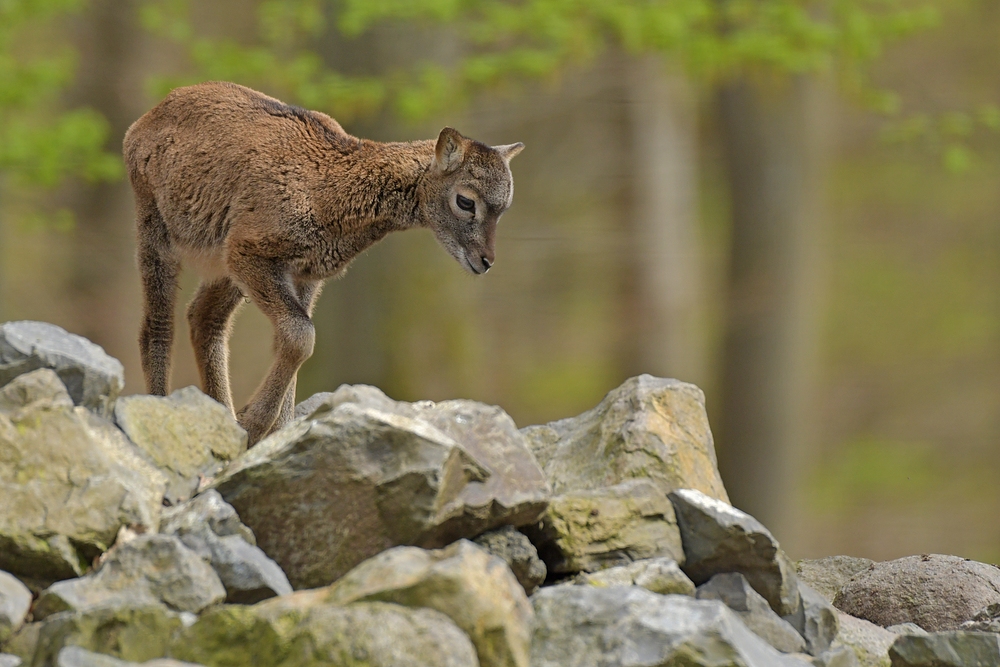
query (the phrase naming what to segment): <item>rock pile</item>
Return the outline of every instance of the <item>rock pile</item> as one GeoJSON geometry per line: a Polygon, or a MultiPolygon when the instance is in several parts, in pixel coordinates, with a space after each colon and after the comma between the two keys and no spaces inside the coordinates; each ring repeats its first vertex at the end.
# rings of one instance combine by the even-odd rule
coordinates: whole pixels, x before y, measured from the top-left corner
{"type": "Polygon", "coordinates": [[[884,563],[841,557],[792,563],[768,529],[730,504],[718,473],[701,391],[689,384],[643,376],[630,379],[583,416],[519,430],[501,409],[467,401],[402,403],[369,386],[345,386],[301,403],[293,422],[246,452],[246,437],[227,410],[191,387],[165,397],[121,397],[122,367],[96,346],[50,325],[23,322],[0,325],[0,667],[242,666],[435,667],[1000,667],[1000,569],[947,556],[920,556],[884,563]]]}

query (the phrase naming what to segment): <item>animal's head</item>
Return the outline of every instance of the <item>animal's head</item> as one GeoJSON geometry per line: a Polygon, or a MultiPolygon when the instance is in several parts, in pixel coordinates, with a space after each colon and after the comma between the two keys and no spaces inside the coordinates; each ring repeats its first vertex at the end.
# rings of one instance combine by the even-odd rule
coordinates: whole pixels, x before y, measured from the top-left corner
{"type": "Polygon", "coordinates": [[[497,222],[504,211],[510,206],[513,195],[513,181],[508,162],[524,148],[522,143],[493,147],[468,139],[452,128],[444,128],[437,139],[433,161],[421,187],[421,209],[422,223],[433,230],[440,243],[464,268],[476,274],[486,273],[494,262],[497,222]]]}

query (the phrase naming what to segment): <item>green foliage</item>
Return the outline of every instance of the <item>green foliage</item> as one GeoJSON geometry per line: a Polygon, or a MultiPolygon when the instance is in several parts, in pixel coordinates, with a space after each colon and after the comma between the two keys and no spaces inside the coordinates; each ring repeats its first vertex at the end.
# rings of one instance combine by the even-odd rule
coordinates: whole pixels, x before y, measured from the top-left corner
{"type": "Polygon", "coordinates": [[[873,106],[892,111],[894,97],[871,89],[865,67],[882,53],[885,43],[934,24],[938,16],[930,0],[589,0],[281,0],[263,0],[258,7],[258,44],[249,46],[195,35],[191,28],[188,0],[148,0],[144,12],[147,27],[185,46],[195,66],[191,78],[226,77],[285,91],[302,104],[333,110],[341,117],[366,113],[388,103],[403,118],[418,119],[460,103],[479,90],[511,85],[523,80],[553,77],[568,67],[584,65],[609,48],[619,48],[632,53],[660,53],[684,64],[695,79],[709,83],[740,73],[781,74],[835,71],[845,85],[873,106]],[[355,37],[377,25],[407,22],[444,27],[439,39],[452,40],[461,57],[444,62],[416,57],[409,68],[377,78],[354,78],[333,73],[320,62],[311,48],[335,14],[335,25],[344,36],[355,37]]]}
{"type": "Polygon", "coordinates": [[[985,134],[1000,135],[1000,108],[996,105],[984,105],[975,111],[952,111],[940,114],[915,113],[889,124],[883,132],[883,139],[891,143],[920,143],[932,151],[941,155],[943,165],[950,173],[959,174],[967,173],[973,166],[975,153],[970,144],[979,136],[985,134]]]}
{"type": "Polygon", "coordinates": [[[30,46],[59,18],[82,9],[83,0],[0,0],[0,171],[28,183],[52,187],[68,176],[75,175],[92,181],[117,179],[121,174],[120,159],[103,151],[109,132],[107,121],[99,114],[89,109],[59,110],[59,94],[72,80],[75,67],[75,54],[65,49],[35,53],[30,46]]]}

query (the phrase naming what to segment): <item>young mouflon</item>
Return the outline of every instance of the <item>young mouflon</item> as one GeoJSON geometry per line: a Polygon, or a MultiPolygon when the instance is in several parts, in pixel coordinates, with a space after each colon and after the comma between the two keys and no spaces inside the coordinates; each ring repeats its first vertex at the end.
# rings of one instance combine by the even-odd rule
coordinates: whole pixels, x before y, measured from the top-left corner
{"type": "Polygon", "coordinates": [[[311,314],[323,280],[340,275],[355,256],[393,231],[422,227],[432,230],[443,247],[468,271],[482,275],[493,265],[497,221],[511,203],[514,187],[508,162],[524,148],[521,143],[493,147],[468,139],[452,128],[443,129],[437,139],[404,143],[382,143],[353,137],[328,115],[291,106],[238,84],[213,82],[177,89],[130,127],[124,138],[124,156],[136,201],[137,251],[145,304],[139,342],[147,392],[164,396],[168,390],[177,280],[182,261],[199,270],[203,279],[186,313],[204,392],[233,410],[228,374],[228,340],[233,314],[245,296],[256,304],[274,325],[275,360],[253,397],[237,416],[252,444],[289,421],[293,413],[297,370],[312,353],[315,337],[311,314]]]}

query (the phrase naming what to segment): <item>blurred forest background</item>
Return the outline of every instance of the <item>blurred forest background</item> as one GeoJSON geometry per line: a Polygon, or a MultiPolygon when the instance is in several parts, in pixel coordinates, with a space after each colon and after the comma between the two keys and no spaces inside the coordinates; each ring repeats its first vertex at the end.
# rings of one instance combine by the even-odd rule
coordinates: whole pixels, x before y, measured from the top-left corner
{"type": "MultiPolygon", "coordinates": [[[[326,111],[356,135],[385,140],[432,138],[446,124],[489,144],[524,142],[528,148],[513,162],[516,196],[500,227],[495,270],[477,280],[466,274],[422,231],[392,236],[356,261],[344,280],[329,283],[317,309],[317,352],[300,373],[299,398],[346,383],[372,383],[399,400],[466,398],[502,405],[521,426],[579,414],[627,377],[644,372],[695,382],[705,390],[724,479],[735,503],[764,521],[795,558],[843,553],[878,559],[935,551],[1000,562],[1000,111],[1000,4],[988,0],[130,0],[0,0],[0,320],[45,319],[96,341],[126,365],[127,392],[143,391],[136,339],[140,314],[139,282],[134,263],[132,200],[119,157],[125,129],[175,85],[210,79],[231,79],[297,104],[326,111]]],[[[270,326],[251,306],[241,313],[233,341],[232,370],[237,403],[248,397],[270,363],[270,326]]],[[[172,386],[198,384],[180,304],[172,386]]],[[[184,274],[184,296],[190,298],[198,278],[184,274]]]]}

